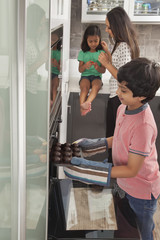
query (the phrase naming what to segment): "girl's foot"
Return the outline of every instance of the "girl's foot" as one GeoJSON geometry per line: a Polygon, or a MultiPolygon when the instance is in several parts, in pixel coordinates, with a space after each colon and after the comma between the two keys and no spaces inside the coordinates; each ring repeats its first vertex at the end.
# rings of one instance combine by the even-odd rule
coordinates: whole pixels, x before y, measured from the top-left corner
{"type": "Polygon", "coordinates": [[[84,102],[84,103],[80,105],[81,116],[85,116],[87,113],[91,111],[91,103],[89,102],[84,102]]]}

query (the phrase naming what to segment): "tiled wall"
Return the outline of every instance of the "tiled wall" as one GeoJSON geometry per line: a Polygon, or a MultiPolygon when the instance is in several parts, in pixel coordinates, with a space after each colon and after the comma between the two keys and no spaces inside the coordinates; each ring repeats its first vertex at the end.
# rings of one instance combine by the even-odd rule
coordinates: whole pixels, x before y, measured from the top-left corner
{"type": "MultiPolygon", "coordinates": [[[[149,58],[156,61],[160,62],[160,25],[155,25],[149,24],[151,25],[139,24],[135,25],[135,26],[137,30],[138,40],[140,48],[141,54],[141,56],[149,58]]],[[[84,23],[81,23],[81,0],[72,0],[71,21],[71,43],[70,48],[71,46],[70,54],[70,58],[73,59],[77,58],[84,30],[88,24],[84,23]]],[[[107,34],[105,31],[105,24],[98,24],[101,30],[102,34],[102,38],[107,41],[107,34]]]]}

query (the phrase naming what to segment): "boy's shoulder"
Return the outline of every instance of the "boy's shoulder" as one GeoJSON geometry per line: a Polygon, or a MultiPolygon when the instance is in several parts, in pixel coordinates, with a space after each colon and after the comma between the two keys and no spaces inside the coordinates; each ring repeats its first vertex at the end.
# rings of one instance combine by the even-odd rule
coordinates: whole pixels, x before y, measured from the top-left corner
{"type": "Polygon", "coordinates": [[[117,110],[117,112],[122,112],[122,110],[124,114],[125,113],[126,105],[122,104],[120,104],[117,110]]]}
{"type": "Polygon", "coordinates": [[[147,103],[146,103],[139,108],[132,111],[128,111],[126,105],[122,104],[118,107],[117,113],[122,116],[127,116],[131,117],[131,115],[134,119],[135,125],[140,125],[147,124],[155,127],[155,121],[154,116],[151,109],[149,104],[147,103]]]}

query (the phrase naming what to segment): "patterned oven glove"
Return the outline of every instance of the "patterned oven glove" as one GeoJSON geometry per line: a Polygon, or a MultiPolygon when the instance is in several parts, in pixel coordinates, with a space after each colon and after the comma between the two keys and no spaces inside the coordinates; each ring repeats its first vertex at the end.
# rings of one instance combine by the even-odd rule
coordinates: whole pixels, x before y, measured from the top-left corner
{"type": "Polygon", "coordinates": [[[82,152],[83,157],[88,157],[96,154],[99,153],[106,152],[104,151],[108,150],[108,144],[106,138],[99,138],[95,139],[81,138],[83,139],[79,139],[74,142],[74,143],[78,144],[78,145],[80,148],[82,152]]]}
{"type": "Polygon", "coordinates": [[[83,158],[73,157],[71,160],[71,164],[73,165],[66,167],[64,167],[64,172],[67,177],[73,180],[75,180],[86,183],[87,184],[94,184],[104,186],[109,186],[110,184],[110,176],[112,165],[111,163],[105,163],[88,160],[87,160],[83,158]]]}

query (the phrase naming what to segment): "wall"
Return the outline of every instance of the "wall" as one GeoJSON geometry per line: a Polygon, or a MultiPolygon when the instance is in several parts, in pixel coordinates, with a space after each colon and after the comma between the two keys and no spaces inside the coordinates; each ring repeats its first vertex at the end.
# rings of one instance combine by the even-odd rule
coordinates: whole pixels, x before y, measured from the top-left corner
{"type": "MultiPolygon", "coordinates": [[[[137,28],[138,38],[141,54],[141,56],[149,58],[156,61],[160,61],[160,30],[159,32],[160,26],[158,25],[144,25],[138,24],[134,26],[137,28]]],[[[85,29],[88,24],[84,23],[81,23],[81,0],[72,0],[71,17],[71,36],[70,49],[71,47],[70,54],[70,58],[72,59],[77,58],[80,47],[82,36],[85,29]]],[[[102,38],[103,40],[107,40],[107,33],[105,33],[105,24],[97,24],[100,26],[102,34],[102,38]]]]}

